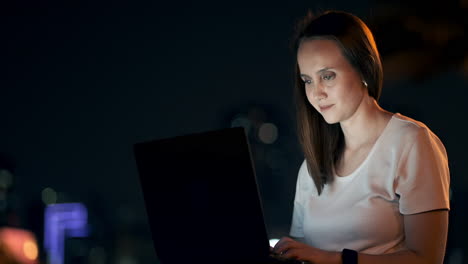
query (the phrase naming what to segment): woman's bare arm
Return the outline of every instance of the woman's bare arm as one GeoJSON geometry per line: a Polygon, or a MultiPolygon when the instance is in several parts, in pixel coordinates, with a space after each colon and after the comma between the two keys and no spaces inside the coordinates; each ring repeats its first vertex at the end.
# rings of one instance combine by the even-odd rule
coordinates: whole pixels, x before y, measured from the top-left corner
{"type": "Polygon", "coordinates": [[[358,264],[364,264],[376,263],[385,264],[395,263],[402,264],[442,264],[444,259],[448,229],[448,210],[437,210],[404,216],[405,242],[407,249],[396,253],[381,255],[358,254],[358,264]]]}
{"type": "MultiPolygon", "coordinates": [[[[427,212],[409,215],[404,216],[405,239],[406,249],[395,253],[376,255],[358,253],[358,264],[373,264],[377,263],[382,264],[442,264],[444,259],[448,227],[448,210],[436,210],[427,212]]],[[[342,264],[341,259],[341,252],[337,252],[325,251],[305,244],[305,243],[285,237],[278,242],[274,249],[275,252],[288,258],[295,258],[317,264],[342,264]]]]}

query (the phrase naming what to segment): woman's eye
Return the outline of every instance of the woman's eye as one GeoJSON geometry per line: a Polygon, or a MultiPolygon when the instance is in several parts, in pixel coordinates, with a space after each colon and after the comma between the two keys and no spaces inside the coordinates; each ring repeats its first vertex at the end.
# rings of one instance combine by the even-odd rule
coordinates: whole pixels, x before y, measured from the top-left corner
{"type": "Polygon", "coordinates": [[[329,80],[333,80],[335,76],[335,74],[333,73],[329,73],[331,74],[324,74],[322,77],[323,79],[329,81],[329,80]]]}
{"type": "Polygon", "coordinates": [[[311,80],[304,80],[302,81],[306,84],[311,84],[312,83],[311,80]]]}

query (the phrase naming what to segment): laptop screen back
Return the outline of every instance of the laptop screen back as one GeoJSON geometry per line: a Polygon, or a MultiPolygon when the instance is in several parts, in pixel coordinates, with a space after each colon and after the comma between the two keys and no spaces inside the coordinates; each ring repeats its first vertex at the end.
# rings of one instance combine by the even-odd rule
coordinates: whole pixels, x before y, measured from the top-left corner
{"type": "Polygon", "coordinates": [[[269,246],[248,142],[243,128],[230,128],[221,130],[195,134],[135,144],[134,152],[156,253],[162,264],[183,263],[260,263],[268,256],[269,246]]]}

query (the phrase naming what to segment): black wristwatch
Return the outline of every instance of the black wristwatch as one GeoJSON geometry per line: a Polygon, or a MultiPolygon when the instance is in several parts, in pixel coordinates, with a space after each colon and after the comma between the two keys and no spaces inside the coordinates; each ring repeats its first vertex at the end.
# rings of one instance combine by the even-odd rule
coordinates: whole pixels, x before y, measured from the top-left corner
{"type": "Polygon", "coordinates": [[[357,251],[345,248],[345,249],[342,250],[342,255],[341,253],[342,260],[342,264],[358,264],[358,258],[357,251]]]}

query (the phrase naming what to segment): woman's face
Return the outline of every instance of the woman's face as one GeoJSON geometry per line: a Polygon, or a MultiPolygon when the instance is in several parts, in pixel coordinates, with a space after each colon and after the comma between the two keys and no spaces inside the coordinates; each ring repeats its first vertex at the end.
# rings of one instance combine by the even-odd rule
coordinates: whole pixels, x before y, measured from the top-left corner
{"type": "Polygon", "coordinates": [[[344,121],[351,117],[356,111],[361,103],[363,98],[367,93],[367,89],[364,85],[359,73],[355,70],[343,55],[337,43],[333,40],[317,39],[302,40],[297,55],[297,59],[301,77],[305,84],[306,93],[308,100],[311,104],[323,117],[327,123],[331,124],[344,121]]]}

